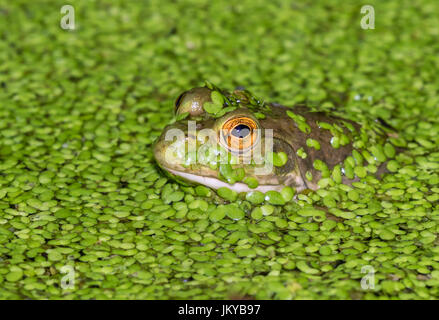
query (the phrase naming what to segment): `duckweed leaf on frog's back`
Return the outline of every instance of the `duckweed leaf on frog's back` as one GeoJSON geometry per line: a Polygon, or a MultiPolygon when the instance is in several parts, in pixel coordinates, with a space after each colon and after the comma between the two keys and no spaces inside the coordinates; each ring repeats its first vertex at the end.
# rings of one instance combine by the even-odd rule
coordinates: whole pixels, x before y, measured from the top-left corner
{"type": "Polygon", "coordinates": [[[306,141],[306,145],[311,148],[313,148],[317,150],[320,150],[321,147],[319,142],[317,140],[310,138],[309,137],[306,141]]]}
{"type": "Polygon", "coordinates": [[[251,191],[246,193],[246,200],[247,200],[253,204],[259,204],[265,201],[265,196],[262,192],[258,191],[251,191]]]}
{"type": "Polygon", "coordinates": [[[300,158],[305,159],[307,158],[307,154],[304,149],[303,147],[302,147],[298,149],[296,153],[300,158]]]}

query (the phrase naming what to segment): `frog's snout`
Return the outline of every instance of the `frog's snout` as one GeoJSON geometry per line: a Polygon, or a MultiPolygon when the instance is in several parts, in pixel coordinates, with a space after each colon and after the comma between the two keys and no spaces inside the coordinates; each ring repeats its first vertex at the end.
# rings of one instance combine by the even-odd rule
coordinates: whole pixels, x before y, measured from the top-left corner
{"type": "Polygon", "coordinates": [[[188,160],[187,153],[187,146],[195,143],[194,138],[190,137],[183,131],[178,128],[167,126],[161,135],[155,142],[153,148],[156,161],[160,167],[168,169],[174,169],[179,170],[183,169],[185,165],[188,160]]]}

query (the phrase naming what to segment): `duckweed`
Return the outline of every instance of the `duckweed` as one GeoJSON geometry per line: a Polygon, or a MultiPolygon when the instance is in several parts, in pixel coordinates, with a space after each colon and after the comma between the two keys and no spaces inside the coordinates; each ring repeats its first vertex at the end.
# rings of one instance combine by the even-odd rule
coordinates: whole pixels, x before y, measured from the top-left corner
{"type": "Polygon", "coordinates": [[[226,187],[222,187],[217,190],[218,195],[225,199],[230,201],[234,201],[236,200],[238,195],[237,192],[226,187]]]}
{"type": "Polygon", "coordinates": [[[283,166],[287,163],[288,159],[288,157],[286,153],[282,151],[280,152],[271,152],[267,153],[267,155],[266,159],[268,162],[272,162],[274,166],[278,167],[282,167],[283,166]]]}
{"type": "Polygon", "coordinates": [[[311,148],[313,148],[317,150],[320,150],[320,144],[317,140],[310,138],[309,137],[306,141],[307,146],[311,148]]]}
{"type": "MultiPolygon", "coordinates": [[[[400,1],[369,1],[376,11],[376,29],[363,30],[360,26],[362,2],[354,1],[318,1],[290,4],[284,1],[245,0],[234,3],[223,1],[105,1],[75,3],[76,30],[60,29],[61,9],[52,3],[23,1],[2,1],[0,13],[1,38],[0,105],[0,299],[226,299],[234,296],[261,299],[436,299],[439,295],[438,233],[439,227],[439,166],[438,81],[434,47],[439,29],[434,12],[439,12],[438,1],[424,0],[400,7],[400,1]],[[172,182],[153,162],[152,144],[172,118],[173,102],[180,92],[204,83],[205,78],[226,88],[246,86],[262,98],[289,106],[301,104],[354,120],[372,128],[376,119],[395,129],[387,144],[377,143],[377,135],[365,132],[355,143],[351,158],[336,167],[316,162],[323,177],[320,190],[297,192],[290,188],[266,194],[254,190],[246,194],[172,182]],[[375,270],[375,290],[361,289],[364,265],[375,270]],[[69,270],[73,271],[72,287],[64,287],[69,270]],[[344,177],[357,179],[351,186],[341,184],[344,177]]],[[[346,122],[345,130],[334,124],[313,122],[290,113],[301,135],[313,134],[315,124],[330,131],[334,153],[349,145],[353,126],[346,122]]],[[[260,185],[229,165],[216,165],[224,181],[244,183],[255,189],[260,185]]],[[[219,118],[229,102],[214,87],[209,111],[219,118]]],[[[307,161],[322,142],[309,139],[305,148],[295,151],[297,156],[307,161]]],[[[274,158],[279,170],[287,163],[282,151],[274,158]]],[[[254,112],[259,121],[269,120],[263,112],[254,112]]],[[[313,180],[310,170],[305,178],[313,180]]]]}
{"type": "Polygon", "coordinates": [[[281,205],[285,204],[286,201],[285,200],[281,193],[280,193],[276,191],[269,191],[265,193],[265,199],[268,203],[277,205],[281,205]]]}
{"type": "Polygon", "coordinates": [[[227,205],[223,208],[226,212],[227,216],[234,220],[239,220],[245,217],[245,212],[240,208],[239,207],[232,204],[231,205],[227,205]]]}
{"type": "Polygon", "coordinates": [[[282,196],[285,202],[288,202],[292,200],[295,193],[295,190],[293,188],[289,187],[284,187],[281,191],[280,193],[282,196]]]}

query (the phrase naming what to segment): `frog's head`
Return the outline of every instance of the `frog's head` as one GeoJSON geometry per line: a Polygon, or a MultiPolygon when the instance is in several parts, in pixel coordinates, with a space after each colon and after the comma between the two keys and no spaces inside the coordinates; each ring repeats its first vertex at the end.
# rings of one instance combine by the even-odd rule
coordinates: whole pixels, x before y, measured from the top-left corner
{"type": "Polygon", "coordinates": [[[215,189],[227,187],[238,192],[279,190],[288,184],[300,189],[304,184],[296,162],[296,155],[289,141],[286,126],[282,125],[282,115],[273,113],[269,106],[258,100],[246,90],[238,90],[228,93],[211,86],[194,88],[181,94],[176,100],[174,112],[176,119],[172,124],[166,126],[154,146],[154,154],[159,166],[177,180],[197,184],[201,184],[215,189]],[[282,166],[278,166],[277,160],[282,162],[282,166]],[[282,153],[279,160],[278,153],[282,153]]]}

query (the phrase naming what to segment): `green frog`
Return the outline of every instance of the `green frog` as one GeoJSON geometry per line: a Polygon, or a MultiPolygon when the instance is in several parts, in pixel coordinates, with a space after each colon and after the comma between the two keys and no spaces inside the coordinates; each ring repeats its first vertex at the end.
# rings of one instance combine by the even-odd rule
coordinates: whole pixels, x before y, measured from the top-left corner
{"type": "Polygon", "coordinates": [[[257,190],[262,192],[279,191],[286,187],[294,188],[298,192],[308,189],[315,190],[321,187],[338,183],[350,184],[370,175],[374,176],[383,171],[383,164],[390,158],[395,157],[395,149],[389,141],[384,127],[376,125],[361,125],[351,120],[310,109],[303,105],[297,105],[291,108],[275,103],[267,103],[241,87],[229,92],[208,83],[205,87],[193,88],[181,94],[176,100],[174,108],[175,118],[174,122],[166,126],[154,146],[154,155],[159,166],[173,178],[183,183],[199,184],[215,189],[226,187],[237,192],[246,192],[257,190]]]}

